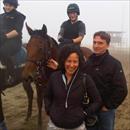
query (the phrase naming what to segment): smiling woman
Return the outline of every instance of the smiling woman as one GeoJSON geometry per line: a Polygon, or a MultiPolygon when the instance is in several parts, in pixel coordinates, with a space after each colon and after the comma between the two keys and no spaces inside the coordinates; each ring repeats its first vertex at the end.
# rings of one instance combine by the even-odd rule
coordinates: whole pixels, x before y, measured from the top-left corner
{"type": "MultiPolygon", "coordinates": [[[[83,75],[82,68],[84,65],[84,59],[81,51],[79,46],[77,45],[71,44],[69,45],[65,45],[60,51],[59,62],[59,69],[50,76],[50,79],[48,83],[48,86],[44,95],[45,109],[47,113],[50,117],[50,120],[48,126],[48,130],[55,130],[53,129],[59,130],[60,127],[63,130],[71,129],[76,130],[85,130],[84,117],[84,112],[82,104],[84,94],[83,81],[83,75]]],[[[94,83],[90,77],[86,76],[85,88],[86,88],[88,94],[91,101],[92,101],[90,105],[89,104],[87,108],[85,108],[85,112],[89,115],[94,114],[96,110],[100,107],[101,103],[101,99],[99,94],[94,83]]]]}

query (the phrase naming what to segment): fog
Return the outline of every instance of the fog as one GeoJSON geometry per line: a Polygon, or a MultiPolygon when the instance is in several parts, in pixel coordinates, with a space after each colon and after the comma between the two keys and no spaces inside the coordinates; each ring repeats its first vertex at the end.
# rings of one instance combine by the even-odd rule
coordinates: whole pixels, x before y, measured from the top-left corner
{"type": "MultiPolygon", "coordinates": [[[[41,0],[37,1],[25,0],[19,0],[19,5],[18,10],[22,12],[22,13],[26,15],[26,21],[31,28],[34,29],[40,29],[44,23],[46,25],[48,30],[48,34],[53,37],[57,40],[57,36],[61,25],[63,21],[67,20],[68,18],[66,11],[68,4],[72,3],[76,3],[79,5],[80,9],[80,13],[79,20],[81,20],[85,23],[86,27],[86,34],[84,39],[82,43],[84,45],[90,45],[91,42],[92,44],[92,37],[95,32],[98,31],[102,30],[107,31],[112,31],[123,32],[123,41],[125,46],[129,46],[129,10],[129,1],[78,1],[47,1],[41,0]]],[[[23,42],[27,42],[29,38],[29,36],[26,29],[24,24],[23,35],[23,42]]],[[[1,12],[3,12],[3,4],[1,0],[1,12]]]]}

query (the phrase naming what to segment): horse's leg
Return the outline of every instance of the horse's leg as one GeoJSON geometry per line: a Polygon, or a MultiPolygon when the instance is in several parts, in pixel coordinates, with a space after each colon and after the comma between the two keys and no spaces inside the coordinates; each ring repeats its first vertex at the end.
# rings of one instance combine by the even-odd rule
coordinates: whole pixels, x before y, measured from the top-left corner
{"type": "Polygon", "coordinates": [[[0,93],[0,130],[7,130],[7,129],[6,125],[4,121],[4,117],[2,105],[1,92],[0,93]]]}
{"type": "Polygon", "coordinates": [[[32,107],[33,97],[33,93],[34,93],[31,85],[31,81],[29,80],[23,80],[23,85],[24,89],[26,92],[28,99],[28,109],[26,119],[27,122],[29,120],[32,114],[32,107]]]}
{"type": "Polygon", "coordinates": [[[38,112],[38,126],[41,127],[42,127],[42,112],[43,98],[43,87],[42,89],[43,86],[36,85],[37,87],[36,86],[37,94],[37,98],[38,112]]]}

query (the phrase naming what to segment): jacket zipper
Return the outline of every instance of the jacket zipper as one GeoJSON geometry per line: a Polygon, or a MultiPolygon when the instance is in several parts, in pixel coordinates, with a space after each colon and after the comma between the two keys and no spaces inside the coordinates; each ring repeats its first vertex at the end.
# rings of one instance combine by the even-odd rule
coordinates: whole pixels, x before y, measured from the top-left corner
{"type": "MultiPolygon", "coordinates": [[[[73,78],[69,86],[69,89],[68,89],[66,98],[65,103],[65,107],[67,110],[68,106],[68,99],[70,91],[70,90],[75,79],[79,70],[80,69],[78,69],[73,78]]],[[[67,85],[65,81],[65,76],[63,74],[62,77],[66,87],[67,87],[67,85]]]]}

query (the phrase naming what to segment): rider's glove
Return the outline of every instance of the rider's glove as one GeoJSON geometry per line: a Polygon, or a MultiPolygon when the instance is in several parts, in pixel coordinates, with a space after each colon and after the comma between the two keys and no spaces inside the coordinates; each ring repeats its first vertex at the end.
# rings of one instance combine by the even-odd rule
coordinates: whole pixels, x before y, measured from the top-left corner
{"type": "Polygon", "coordinates": [[[67,44],[72,43],[73,43],[73,40],[71,39],[61,38],[60,37],[59,42],[67,44]]]}

